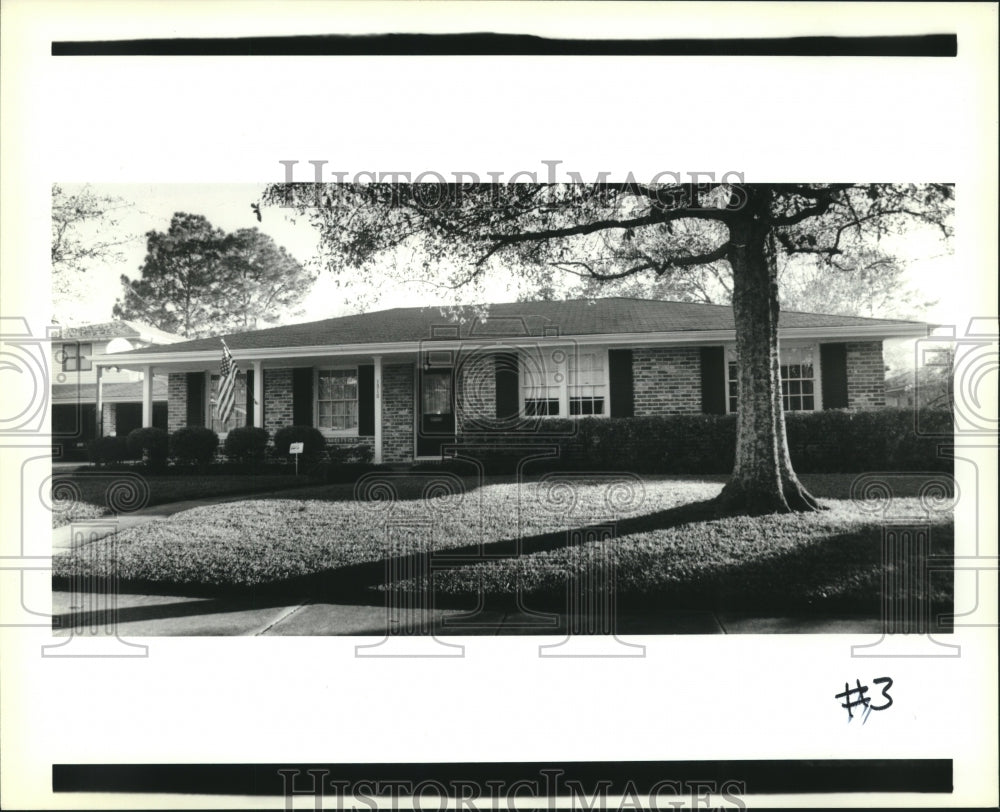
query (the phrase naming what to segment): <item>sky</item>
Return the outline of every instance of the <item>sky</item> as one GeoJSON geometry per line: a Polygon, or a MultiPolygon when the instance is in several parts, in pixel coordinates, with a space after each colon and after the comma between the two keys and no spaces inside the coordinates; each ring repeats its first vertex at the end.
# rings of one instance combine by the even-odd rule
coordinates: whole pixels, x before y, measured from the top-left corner
{"type": "MultiPolygon", "coordinates": [[[[250,204],[258,201],[265,184],[88,184],[96,194],[118,197],[131,204],[122,216],[118,231],[135,237],[122,248],[122,260],[91,268],[77,279],[71,300],[55,303],[55,317],[61,324],[83,324],[109,320],[121,289],[120,275],[137,278],[145,255],[145,235],[149,230],[167,231],[173,213],[180,212],[204,215],[213,225],[229,232],[244,228],[258,228],[305,265],[317,255],[317,236],[313,228],[291,211],[273,207],[262,207],[262,221],[258,223],[250,204]]],[[[935,232],[927,230],[910,233],[886,246],[905,262],[909,284],[937,303],[928,310],[926,320],[941,324],[960,324],[969,286],[975,281],[956,272],[954,256],[943,252],[935,232]]],[[[336,286],[331,272],[321,272],[313,289],[301,302],[302,315],[284,319],[284,323],[317,320],[357,312],[361,303],[345,300],[345,292],[336,286]]],[[[428,285],[390,286],[376,281],[365,289],[364,309],[372,310],[403,306],[447,304],[447,295],[428,285]]],[[[518,297],[517,283],[509,277],[489,279],[486,286],[488,300],[511,301],[518,297]]],[[[62,185],[68,195],[82,188],[76,184],[62,185]]]]}

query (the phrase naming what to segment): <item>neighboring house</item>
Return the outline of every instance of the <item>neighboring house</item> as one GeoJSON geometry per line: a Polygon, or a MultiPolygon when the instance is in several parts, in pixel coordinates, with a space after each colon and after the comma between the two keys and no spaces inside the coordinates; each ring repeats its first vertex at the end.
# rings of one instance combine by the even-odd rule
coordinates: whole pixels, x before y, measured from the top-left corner
{"type": "MultiPolygon", "coordinates": [[[[114,321],[105,323],[60,328],[52,335],[51,356],[52,382],[52,426],[54,453],[62,459],[78,458],[84,454],[87,442],[99,433],[124,435],[143,424],[143,377],[140,372],[119,368],[95,365],[93,360],[97,356],[183,341],[183,337],[135,321],[114,321]],[[100,422],[96,406],[100,402],[102,407],[100,422]]],[[[167,378],[161,375],[152,380],[151,424],[167,428],[167,378]]]]}
{"type": "MultiPolygon", "coordinates": [[[[168,426],[171,431],[186,425],[208,425],[222,436],[235,425],[261,425],[271,433],[290,424],[317,426],[331,442],[371,444],[376,462],[397,463],[440,457],[443,447],[465,433],[503,429],[532,424],[544,430],[545,418],[613,417],[683,413],[724,413],[736,410],[735,332],[732,311],[728,306],[609,298],[603,299],[497,304],[464,310],[464,321],[452,320],[439,308],[401,308],[224,336],[239,367],[236,409],[225,424],[219,422],[214,406],[221,352],[220,338],[200,339],[97,357],[94,362],[168,376],[168,426]]],[[[785,409],[877,408],[885,405],[882,341],[887,338],[926,335],[928,326],[918,322],[784,312],[780,321],[781,368],[785,409]]]]}
{"type": "Polygon", "coordinates": [[[885,383],[886,393],[886,405],[896,407],[915,407],[935,409],[953,409],[952,370],[950,359],[945,366],[925,366],[915,370],[907,370],[888,376],[885,383]]]}

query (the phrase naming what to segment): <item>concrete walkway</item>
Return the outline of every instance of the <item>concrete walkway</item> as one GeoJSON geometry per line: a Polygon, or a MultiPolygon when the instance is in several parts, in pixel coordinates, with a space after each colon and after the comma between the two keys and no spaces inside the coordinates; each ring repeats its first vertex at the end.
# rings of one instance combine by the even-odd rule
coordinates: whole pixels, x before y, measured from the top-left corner
{"type": "MultiPolygon", "coordinates": [[[[252,598],[209,598],[121,593],[114,597],[99,593],[53,592],[53,629],[55,634],[105,635],[114,633],[121,637],[174,636],[254,636],[258,635],[317,636],[353,635],[412,638],[422,635],[438,637],[500,635],[566,637],[570,628],[585,629],[587,619],[564,614],[532,615],[494,610],[471,614],[455,609],[412,610],[392,611],[385,605],[340,604],[313,600],[256,601],[252,598]]],[[[869,617],[765,617],[706,611],[666,611],[658,615],[618,614],[614,627],[621,637],[640,635],[781,633],[786,634],[875,634],[881,632],[881,620],[869,617]]]]}
{"type": "MultiPolygon", "coordinates": [[[[570,630],[587,630],[587,618],[571,617],[565,613],[528,615],[523,613],[494,610],[473,614],[457,609],[407,610],[391,611],[387,605],[325,602],[308,599],[209,598],[147,594],[53,591],[53,633],[59,635],[139,637],[162,636],[235,636],[282,635],[321,636],[356,635],[413,641],[423,637],[518,635],[567,639],[570,630]]],[[[613,627],[621,637],[640,635],[777,633],[792,634],[877,634],[883,628],[880,618],[807,616],[793,617],[752,616],[743,614],[672,610],[653,615],[617,613],[613,627]]],[[[118,530],[158,521],[193,508],[251,498],[296,497],[316,486],[263,493],[210,497],[149,507],[135,513],[75,523],[53,530],[53,554],[70,551],[77,533],[77,543],[92,543],[118,530]]],[[[613,636],[580,634],[571,640],[603,640],[612,646],[617,645],[613,636]]]]}

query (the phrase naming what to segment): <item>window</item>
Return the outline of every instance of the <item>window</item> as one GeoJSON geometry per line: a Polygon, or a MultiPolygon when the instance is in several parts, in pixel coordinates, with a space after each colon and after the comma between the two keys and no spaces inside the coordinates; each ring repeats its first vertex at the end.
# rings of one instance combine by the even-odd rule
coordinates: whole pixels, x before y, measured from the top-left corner
{"type": "Polygon", "coordinates": [[[227,420],[223,422],[219,420],[218,409],[218,394],[220,375],[211,375],[211,392],[210,399],[211,421],[210,428],[218,434],[223,435],[235,428],[247,426],[247,402],[246,373],[238,372],[235,379],[234,388],[234,406],[227,420]]]}
{"type": "MultiPolygon", "coordinates": [[[[816,346],[811,345],[786,347],[779,350],[779,358],[782,392],[783,407],[785,411],[812,411],[817,409],[816,384],[816,346]]],[[[727,351],[727,388],[729,411],[735,414],[738,404],[738,387],[735,348],[729,347],[727,351]]]]}
{"type": "Polygon", "coordinates": [[[422,415],[440,415],[453,413],[452,398],[452,370],[428,370],[423,373],[422,384],[422,415]]]}
{"type": "Polygon", "coordinates": [[[90,371],[92,368],[92,363],[90,359],[93,353],[91,343],[68,343],[62,345],[63,358],[62,367],[64,372],[81,371],[90,371]]]}
{"type": "Polygon", "coordinates": [[[780,353],[783,407],[787,411],[811,411],[815,409],[814,377],[813,347],[790,347],[780,353]]]}
{"type": "Polygon", "coordinates": [[[578,352],[556,349],[529,353],[522,357],[521,372],[521,393],[523,413],[528,417],[549,416],[566,416],[579,417],[606,414],[606,351],[602,349],[578,352]]]}
{"type": "Polygon", "coordinates": [[[565,359],[565,353],[560,350],[529,353],[523,356],[521,368],[521,388],[523,411],[526,416],[558,416],[560,412],[561,391],[563,378],[560,368],[565,359]]]}
{"type": "Polygon", "coordinates": [[[319,428],[343,432],[356,431],[358,426],[358,380],[357,369],[321,370],[317,373],[317,412],[319,428]]]}
{"type": "Polygon", "coordinates": [[[604,352],[582,352],[568,357],[568,390],[570,415],[604,415],[605,391],[604,352]]]}

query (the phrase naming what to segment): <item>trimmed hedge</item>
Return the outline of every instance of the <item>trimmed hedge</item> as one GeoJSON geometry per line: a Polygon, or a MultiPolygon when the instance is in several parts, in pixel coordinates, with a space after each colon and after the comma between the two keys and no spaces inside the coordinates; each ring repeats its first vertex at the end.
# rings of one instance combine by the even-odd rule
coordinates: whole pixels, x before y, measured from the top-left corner
{"type": "Polygon", "coordinates": [[[97,465],[119,464],[132,457],[129,451],[126,436],[104,436],[93,440],[88,443],[87,449],[89,461],[97,465]]]}
{"type": "Polygon", "coordinates": [[[328,444],[327,451],[329,461],[334,464],[354,464],[371,463],[374,457],[374,449],[369,445],[364,443],[350,444],[338,444],[328,444]]]}
{"type": "MultiPolygon", "coordinates": [[[[518,461],[532,454],[532,448],[559,450],[551,464],[544,461],[530,463],[532,471],[553,467],[598,470],[626,470],[642,473],[685,474],[730,474],[735,461],[736,415],[685,414],[634,418],[586,418],[579,421],[557,420],[544,423],[540,430],[497,433],[476,432],[459,437],[462,453],[480,460],[491,474],[515,471],[518,461]]],[[[938,456],[938,446],[950,443],[953,418],[950,411],[921,412],[920,420],[921,435],[916,435],[914,410],[904,408],[857,411],[786,412],[786,429],[793,466],[798,473],[856,473],[868,471],[952,471],[952,459],[938,456]]]]}
{"type": "Polygon", "coordinates": [[[247,464],[264,462],[266,454],[269,434],[264,428],[247,426],[235,428],[229,431],[225,440],[223,450],[228,459],[247,464]]]}
{"type": "Polygon", "coordinates": [[[177,430],[170,435],[169,442],[170,455],[180,463],[192,463],[202,465],[207,465],[212,461],[219,446],[219,437],[211,428],[195,426],[187,426],[177,430]]]}
{"type": "Polygon", "coordinates": [[[311,463],[320,460],[326,452],[326,440],[320,430],[311,426],[289,426],[279,429],[274,436],[274,454],[279,457],[289,457],[289,447],[291,443],[301,442],[305,444],[299,461],[303,463],[311,463]]]}
{"type": "Polygon", "coordinates": [[[136,428],[127,435],[127,447],[130,454],[136,458],[140,458],[151,468],[162,468],[166,466],[169,447],[169,437],[165,430],[154,427],[136,428]]]}

